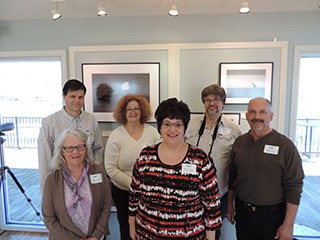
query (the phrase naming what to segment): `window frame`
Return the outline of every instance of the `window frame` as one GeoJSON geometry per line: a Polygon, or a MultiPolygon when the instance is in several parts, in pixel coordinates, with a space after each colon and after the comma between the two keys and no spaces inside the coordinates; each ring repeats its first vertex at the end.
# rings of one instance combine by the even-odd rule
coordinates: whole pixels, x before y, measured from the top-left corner
{"type": "MultiPolygon", "coordinates": [[[[67,54],[65,50],[51,50],[47,51],[16,51],[0,52],[0,62],[9,61],[15,61],[19,62],[24,61],[41,61],[56,60],[61,62],[61,81],[62,79],[61,86],[63,83],[63,79],[67,79],[67,54]]],[[[0,229],[3,230],[17,231],[38,232],[47,232],[46,228],[43,224],[35,223],[37,224],[27,223],[6,223],[6,203],[4,198],[6,189],[5,190],[6,184],[1,183],[0,196],[0,229]]],[[[41,209],[36,209],[41,212],[41,209]]]]}

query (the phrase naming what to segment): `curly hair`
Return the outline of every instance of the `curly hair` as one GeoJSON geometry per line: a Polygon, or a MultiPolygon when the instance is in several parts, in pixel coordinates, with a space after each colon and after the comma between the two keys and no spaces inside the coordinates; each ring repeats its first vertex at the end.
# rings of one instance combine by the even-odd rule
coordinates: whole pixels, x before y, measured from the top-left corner
{"type": "Polygon", "coordinates": [[[150,104],[146,98],[140,95],[134,94],[128,94],[120,99],[116,105],[115,107],[113,116],[117,123],[124,124],[127,122],[126,114],[126,110],[127,106],[130,101],[134,101],[138,102],[141,114],[140,121],[142,123],[144,123],[150,119],[152,115],[150,104]]]}

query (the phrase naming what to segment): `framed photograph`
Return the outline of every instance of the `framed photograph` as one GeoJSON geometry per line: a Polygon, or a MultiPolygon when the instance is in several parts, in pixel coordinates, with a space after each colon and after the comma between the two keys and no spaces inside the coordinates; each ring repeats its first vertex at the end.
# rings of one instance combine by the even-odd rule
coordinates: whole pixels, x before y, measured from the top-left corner
{"type": "MultiPolygon", "coordinates": [[[[236,123],[234,124],[240,125],[241,117],[241,113],[233,112],[222,112],[223,115],[232,122],[236,123]]],[[[203,119],[205,114],[203,113],[196,112],[192,112],[190,117],[192,117],[189,119],[203,119]]]]}
{"type": "Polygon", "coordinates": [[[241,114],[240,113],[226,112],[222,112],[224,116],[230,120],[232,122],[238,125],[240,125],[241,118],[241,114]]]}
{"type": "Polygon", "coordinates": [[[149,101],[151,106],[152,112],[154,112],[159,103],[159,85],[160,63],[111,63],[93,64],[82,64],[82,69],[83,81],[87,89],[87,93],[85,99],[85,110],[94,114],[99,122],[113,122],[113,110],[120,99],[127,94],[137,94],[146,97],[149,101]]]}
{"type": "Polygon", "coordinates": [[[262,62],[258,63],[220,63],[220,86],[224,88],[226,91],[227,96],[226,100],[226,104],[247,104],[250,99],[257,97],[264,97],[271,101],[272,93],[273,66],[273,62],[262,62]]]}

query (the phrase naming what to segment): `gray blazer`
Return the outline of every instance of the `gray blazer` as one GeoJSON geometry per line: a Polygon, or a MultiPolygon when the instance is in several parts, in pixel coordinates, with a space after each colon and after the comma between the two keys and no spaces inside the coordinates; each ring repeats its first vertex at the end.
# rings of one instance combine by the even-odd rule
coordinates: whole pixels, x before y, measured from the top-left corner
{"type": "Polygon", "coordinates": [[[85,236],[76,226],[72,221],[67,212],[64,197],[64,185],[62,171],[61,169],[56,170],[47,177],[43,191],[42,204],[42,212],[45,224],[49,232],[49,240],[59,240],[64,239],[73,240],[77,240],[88,237],[95,237],[100,240],[104,236],[109,235],[108,221],[109,219],[111,208],[111,194],[109,182],[105,171],[103,167],[98,165],[89,165],[88,175],[101,173],[102,177],[102,183],[95,184],[91,184],[90,179],[89,181],[92,198],[91,214],[90,218],[88,236],[85,236]]]}

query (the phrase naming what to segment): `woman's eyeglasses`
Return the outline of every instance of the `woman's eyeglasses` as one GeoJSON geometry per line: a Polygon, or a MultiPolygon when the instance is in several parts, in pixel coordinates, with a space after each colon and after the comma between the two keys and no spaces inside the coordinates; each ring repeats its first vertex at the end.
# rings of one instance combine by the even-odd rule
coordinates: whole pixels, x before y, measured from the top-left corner
{"type": "Polygon", "coordinates": [[[65,146],[61,147],[68,153],[72,153],[76,148],[77,150],[78,151],[83,151],[86,147],[86,145],[84,144],[80,144],[76,146],[65,146]]]}
{"type": "Polygon", "coordinates": [[[184,126],[182,122],[177,122],[173,123],[165,121],[161,123],[163,124],[162,125],[164,129],[168,129],[172,127],[172,126],[176,129],[180,129],[184,127],[182,126],[184,126]]]}

